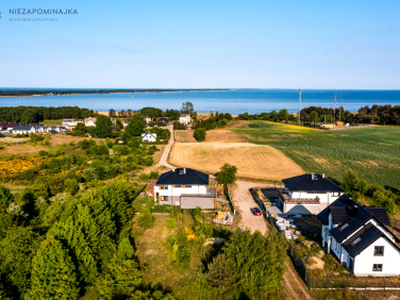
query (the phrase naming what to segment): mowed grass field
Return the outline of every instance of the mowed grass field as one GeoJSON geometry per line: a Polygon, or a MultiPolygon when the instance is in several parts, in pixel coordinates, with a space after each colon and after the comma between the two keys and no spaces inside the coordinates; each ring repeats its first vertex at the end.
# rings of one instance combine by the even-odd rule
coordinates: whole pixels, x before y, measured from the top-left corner
{"type": "Polygon", "coordinates": [[[334,131],[325,131],[297,126],[263,121],[242,122],[240,127],[231,128],[231,130],[248,138],[250,142],[260,145],[268,145],[280,150],[302,167],[305,171],[310,172],[324,173],[336,180],[341,181],[345,172],[350,169],[354,170],[358,177],[379,185],[392,187],[400,189],[400,127],[376,127],[334,131]]]}
{"type": "Polygon", "coordinates": [[[184,167],[188,167],[210,173],[217,173],[224,163],[230,163],[238,168],[237,176],[243,178],[247,178],[277,182],[287,177],[296,176],[305,172],[295,163],[278,150],[272,147],[264,145],[258,145],[250,143],[220,141],[222,142],[184,143],[175,143],[170,154],[169,162],[174,165],[184,167]]]}

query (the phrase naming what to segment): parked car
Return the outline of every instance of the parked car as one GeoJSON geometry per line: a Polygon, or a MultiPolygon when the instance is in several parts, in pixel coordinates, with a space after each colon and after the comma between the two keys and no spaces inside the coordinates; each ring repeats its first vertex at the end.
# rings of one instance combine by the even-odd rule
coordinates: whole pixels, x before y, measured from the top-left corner
{"type": "Polygon", "coordinates": [[[259,207],[254,207],[250,209],[254,216],[255,215],[262,215],[262,213],[259,207]]]}

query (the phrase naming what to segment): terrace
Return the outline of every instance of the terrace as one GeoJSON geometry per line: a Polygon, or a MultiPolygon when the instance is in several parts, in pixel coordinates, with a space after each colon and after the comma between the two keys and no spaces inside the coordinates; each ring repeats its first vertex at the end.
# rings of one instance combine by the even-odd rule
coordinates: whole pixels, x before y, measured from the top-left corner
{"type": "Polygon", "coordinates": [[[287,192],[286,193],[284,189],[279,189],[278,192],[279,196],[283,203],[290,204],[295,204],[299,203],[304,204],[320,204],[320,199],[318,196],[314,198],[293,198],[289,196],[287,192]]]}

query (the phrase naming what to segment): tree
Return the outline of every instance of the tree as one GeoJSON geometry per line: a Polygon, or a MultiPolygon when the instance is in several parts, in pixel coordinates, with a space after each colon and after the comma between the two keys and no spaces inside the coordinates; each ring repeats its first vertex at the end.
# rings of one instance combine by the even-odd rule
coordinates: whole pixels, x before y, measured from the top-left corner
{"type": "Polygon", "coordinates": [[[232,287],[232,285],[235,281],[235,279],[231,273],[231,268],[230,264],[227,260],[225,254],[220,254],[214,257],[212,262],[208,264],[209,271],[207,274],[207,279],[208,283],[212,286],[220,289],[225,292],[229,291],[232,287]]]}
{"type": "Polygon", "coordinates": [[[8,282],[7,286],[13,286],[17,287],[18,293],[14,298],[22,298],[28,289],[30,281],[30,276],[32,264],[32,260],[39,246],[38,234],[34,233],[30,227],[15,227],[8,230],[5,238],[0,242],[0,267],[1,271],[6,277],[8,282]]]}
{"type": "Polygon", "coordinates": [[[205,140],[206,136],[206,130],[203,128],[197,128],[194,133],[194,135],[193,135],[195,139],[199,142],[201,142],[205,140]]]}
{"type": "Polygon", "coordinates": [[[97,117],[95,132],[96,136],[102,138],[104,138],[112,136],[112,129],[113,125],[109,117],[108,117],[101,115],[97,117]]]}
{"type": "Polygon", "coordinates": [[[309,115],[309,122],[312,122],[314,124],[319,121],[319,116],[317,112],[315,111],[311,111],[309,115]]]}
{"type": "Polygon", "coordinates": [[[109,117],[111,118],[115,116],[116,115],[116,111],[115,110],[111,108],[110,110],[109,108],[109,117]]]}
{"type": "Polygon", "coordinates": [[[117,131],[121,131],[123,128],[123,124],[120,118],[118,118],[117,120],[116,118],[115,128],[117,131]]]}
{"type": "Polygon", "coordinates": [[[229,164],[227,163],[226,163],[220,168],[220,172],[217,174],[218,180],[218,182],[221,184],[233,184],[236,180],[237,167],[229,164]]]}
{"type": "Polygon", "coordinates": [[[114,299],[120,297],[124,298],[131,295],[135,291],[135,287],[141,282],[142,273],[134,257],[134,249],[128,238],[123,238],[119,244],[117,253],[116,253],[108,266],[108,272],[98,279],[95,285],[97,291],[102,298],[107,299],[114,299]]]}
{"type": "Polygon", "coordinates": [[[231,274],[235,279],[234,285],[240,291],[245,293],[252,298],[261,293],[265,294],[268,290],[279,287],[281,281],[282,281],[285,269],[285,255],[281,255],[286,252],[284,237],[275,231],[268,231],[264,237],[258,230],[252,235],[249,230],[243,231],[237,230],[232,235],[229,243],[224,246],[223,250],[226,256],[226,259],[231,268],[231,274]]]}
{"type": "Polygon", "coordinates": [[[287,121],[289,117],[289,113],[288,113],[287,109],[281,109],[278,114],[278,119],[282,121],[285,121],[283,120],[287,121]]]}
{"type": "Polygon", "coordinates": [[[128,125],[125,129],[125,132],[132,136],[140,136],[143,132],[144,127],[143,126],[142,122],[138,119],[133,119],[128,125]]]}
{"type": "Polygon", "coordinates": [[[14,198],[13,197],[9,189],[6,188],[2,186],[0,186],[0,210],[5,210],[8,206],[11,202],[12,203],[14,198]]]}
{"type": "Polygon", "coordinates": [[[181,113],[186,114],[191,114],[189,115],[193,114],[194,110],[194,107],[192,103],[190,102],[185,102],[182,104],[181,113]]]}
{"type": "Polygon", "coordinates": [[[60,241],[49,235],[48,238],[42,243],[33,260],[32,265],[31,290],[28,298],[35,299],[55,299],[59,298],[68,299],[74,299],[78,298],[79,292],[78,284],[73,263],[67,252],[63,247],[60,241]]]}
{"type": "Polygon", "coordinates": [[[354,190],[357,184],[358,179],[354,172],[355,171],[349,170],[347,171],[346,171],[342,181],[342,185],[343,189],[347,192],[350,192],[354,190]]]}

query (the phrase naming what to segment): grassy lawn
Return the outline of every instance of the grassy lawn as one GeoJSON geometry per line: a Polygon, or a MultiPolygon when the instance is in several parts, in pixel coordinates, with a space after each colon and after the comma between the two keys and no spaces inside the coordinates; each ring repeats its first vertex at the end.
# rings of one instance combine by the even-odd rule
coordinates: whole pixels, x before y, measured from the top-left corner
{"type": "Polygon", "coordinates": [[[346,170],[350,169],[354,170],[358,177],[379,185],[392,187],[400,189],[400,127],[378,127],[336,131],[325,131],[297,126],[263,121],[242,122],[242,126],[230,129],[236,132],[247,136],[252,143],[272,146],[280,150],[303,168],[307,172],[325,173],[329,177],[340,182],[346,170]]]}
{"type": "Polygon", "coordinates": [[[46,126],[57,126],[62,124],[62,119],[52,119],[50,120],[45,120],[42,122],[40,122],[46,126]]]}

